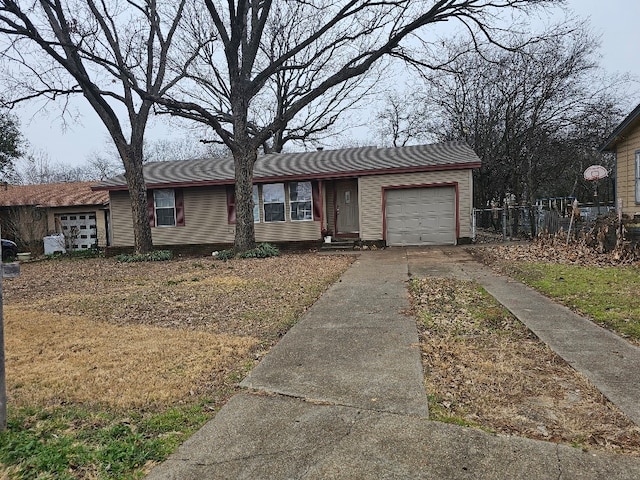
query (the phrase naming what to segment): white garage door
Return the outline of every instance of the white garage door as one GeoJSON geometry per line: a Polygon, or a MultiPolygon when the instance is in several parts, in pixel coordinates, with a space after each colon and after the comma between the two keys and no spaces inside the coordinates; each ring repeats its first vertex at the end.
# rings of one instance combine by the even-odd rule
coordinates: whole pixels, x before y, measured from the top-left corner
{"type": "Polygon", "coordinates": [[[456,244],[455,188],[451,187],[431,187],[429,188],[416,188],[388,190],[386,194],[386,243],[392,246],[415,245],[439,245],[456,244]]]}
{"type": "Polygon", "coordinates": [[[63,214],[57,216],[62,227],[62,231],[67,242],[67,248],[71,247],[73,250],[88,249],[97,246],[97,236],[96,213],[72,213],[70,214],[63,214]]]}

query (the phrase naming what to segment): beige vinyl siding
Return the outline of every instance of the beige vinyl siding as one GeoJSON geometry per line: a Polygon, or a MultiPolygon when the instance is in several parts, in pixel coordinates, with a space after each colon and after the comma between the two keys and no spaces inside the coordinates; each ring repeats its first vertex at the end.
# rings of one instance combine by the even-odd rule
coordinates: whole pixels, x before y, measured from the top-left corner
{"type": "Polygon", "coordinates": [[[134,245],[132,219],[130,201],[128,192],[116,191],[110,191],[111,222],[112,246],[130,246],[134,245]]]}
{"type": "Polygon", "coordinates": [[[295,222],[285,221],[287,222],[269,223],[265,223],[255,224],[255,236],[257,242],[278,242],[301,241],[308,241],[319,240],[321,235],[319,221],[305,221],[295,222]]]}
{"type": "Polygon", "coordinates": [[[635,155],[636,151],[640,151],[640,123],[632,131],[629,136],[619,143],[617,147],[616,158],[616,193],[617,199],[621,199],[623,203],[623,212],[631,216],[640,212],[640,205],[635,203],[635,155]]]}
{"type": "MultiPolygon", "coordinates": [[[[152,227],[152,238],[154,245],[206,244],[211,243],[232,243],[234,238],[234,227],[227,222],[226,191],[224,187],[195,187],[183,189],[185,225],[168,227],[152,227]]],[[[111,192],[111,217],[114,246],[130,246],[134,245],[133,228],[130,203],[128,192],[111,192]]]]}
{"type": "MultiPolygon", "coordinates": [[[[152,228],[152,237],[154,245],[217,244],[221,243],[232,244],[234,240],[235,225],[228,223],[226,189],[223,185],[222,187],[196,187],[183,189],[185,226],[157,227],[152,228]]],[[[320,239],[320,222],[313,221],[287,222],[255,224],[256,242],[278,242],[316,240],[320,239]]],[[[128,192],[111,192],[111,215],[114,246],[130,246],[134,245],[131,211],[128,192]]]]}
{"type": "Polygon", "coordinates": [[[110,194],[111,222],[112,246],[130,246],[134,245],[133,229],[132,222],[131,207],[128,192],[116,191],[112,191],[110,194]]]}
{"type": "Polygon", "coordinates": [[[367,176],[359,178],[360,234],[362,240],[369,241],[380,240],[384,238],[383,229],[383,204],[382,193],[384,187],[405,186],[424,186],[440,184],[458,184],[459,205],[458,216],[460,227],[459,237],[471,237],[471,226],[470,221],[472,209],[472,170],[459,170],[432,172],[367,176]]]}

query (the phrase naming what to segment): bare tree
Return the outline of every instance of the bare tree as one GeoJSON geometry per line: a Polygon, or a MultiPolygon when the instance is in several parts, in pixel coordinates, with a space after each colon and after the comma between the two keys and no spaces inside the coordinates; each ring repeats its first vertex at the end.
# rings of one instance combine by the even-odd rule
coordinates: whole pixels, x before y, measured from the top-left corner
{"type": "MultiPolygon", "coordinates": [[[[425,84],[411,107],[424,115],[424,125],[428,133],[440,140],[465,139],[483,161],[482,169],[475,173],[474,192],[476,206],[483,206],[493,201],[501,202],[507,195],[513,195],[518,203],[533,203],[538,196],[567,196],[577,194],[582,186],[582,173],[588,164],[606,162],[596,150],[623,111],[621,79],[603,79],[596,60],[598,44],[584,25],[556,26],[533,42],[517,35],[503,41],[507,49],[488,44],[470,46],[468,42],[459,42],[452,45],[446,57],[452,59],[447,72],[424,73],[425,84]]],[[[386,116],[387,122],[393,124],[393,117],[386,116]]]]}
{"type": "Polygon", "coordinates": [[[166,78],[169,51],[183,14],[186,0],[159,3],[155,0],[129,0],[125,5],[115,1],[73,0],[35,0],[31,2],[20,2],[13,0],[0,0],[0,32],[6,36],[1,53],[4,61],[10,61],[15,68],[8,105],[35,98],[64,99],[73,94],[81,94],[100,118],[113,141],[124,166],[132,208],[135,248],[137,252],[147,252],[153,247],[146,206],[147,194],[142,171],[144,136],[155,98],[164,95],[180,78],[180,71],[172,78],[166,78]]]}
{"type": "MultiPolygon", "coordinates": [[[[311,102],[289,121],[273,131],[269,140],[263,144],[264,153],[281,152],[286,144],[293,143],[304,146],[310,145],[316,147],[325,139],[338,133],[337,122],[340,117],[344,123],[345,118],[358,107],[374,96],[381,79],[383,68],[371,68],[367,74],[352,78],[337,86],[311,102]]],[[[313,88],[328,71],[334,71],[340,68],[340,59],[333,55],[321,55],[314,49],[305,49],[284,62],[282,67],[268,79],[263,90],[257,94],[253,102],[257,126],[254,126],[256,133],[265,126],[271,124],[274,118],[281,118],[289,109],[294,102],[313,88]]],[[[306,23],[300,23],[298,15],[287,14],[276,4],[271,19],[267,22],[260,47],[267,63],[274,63],[287,54],[306,39],[308,33],[305,29],[306,23]]]]}
{"type": "Polygon", "coordinates": [[[33,184],[54,183],[57,167],[53,165],[53,162],[47,153],[43,151],[31,151],[20,160],[17,165],[17,181],[14,183],[23,184],[33,184]]]}
{"type": "Polygon", "coordinates": [[[197,140],[197,134],[192,137],[186,137],[175,139],[161,139],[148,142],[145,155],[145,161],[150,162],[187,160],[197,158],[209,158],[214,159],[229,156],[230,153],[226,147],[217,143],[212,143],[200,140],[197,140]]]}
{"type": "MultiPolygon", "coordinates": [[[[166,161],[176,161],[198,158],[219,158],[231,154],[224,146],[205,142],[197,139],[200,135],[197,131],[193,135],[180,138],[163,138],[156,140],[145,140],[143,163],[166,161]]],[[[117,150],[111,141],[107,141],[102,149],[94,151],[85,158],[85,163],[77,168],[83,172],[83,177],[88,181],[100,181],[118,175],[122,173],[122,165],[117,150]]]]}
{"type": "Polygon", "coordinates": [[[426,121],[429,117],[427,113],[423,111],[424,104],[416,101],[421,95],[408,94],[404,95],[392,94],[387,96],[386,102],[382,109],[379,110],[376,116],[378,121],[376,131],[383,144],[388,144],[395,147],[405,146],[411,143],[430,140],[433,136],[426,121]]]}
{"type": "Polygon", "coordinates": [[[103,151],[101,152],[95,152],[86,158],[86,169],[89,180],[101,181],[122,173],[122,163],[117,155],[111,155],[108,153],[103,151]]]}
{"type": "Polygon", "coordinates": [[[75,166],[70,165],[60,162],[54,162],[47,152],[39,150],[29,152],[16,162],[14,184],[40,184],[55,183],[76,182],[96,180],[98,178],[93,177],[89,168],[85,165],[75,166]]]}
{"type": "Polygon", "coordinates": [[[376,1],[362,0],[309,2],[305,1],[266,0],[257,2],[243,0],[223,2],[204,0],[208,16],[200,15],[202,22],[193,24],[193,29],[210,41],[190,71],[190,77],[198,88],[190,95],[175,95],[157,99],[173,113],[209,125],[232,152],[235,162],[236,228],[234,248],[239,252],[254,247],[254,231],[252,185],[253,169],[260,147],[283,131],[297,117],[318,100],[340,95],[340,90],[368,72],[386,58],[395,57],[414,62],[423,68],[440,69],[444,66],[427,57],[417,58],[412,55],[411,42],[416,43],[425,27],[456,19],[471,32],[485,38],[493,38],[492,22],[500,11],[552,4],[555,0],[518,0],[376,1]],[[286,104],[279,104],[268,120],[256,114],[262,104],[278,105],[277,95],[270,94],[290,78],[296,78],[286,104]],[[279,49],[268,44],[275,38],[284,38],[292,31],[296,41],[279,49]]]}

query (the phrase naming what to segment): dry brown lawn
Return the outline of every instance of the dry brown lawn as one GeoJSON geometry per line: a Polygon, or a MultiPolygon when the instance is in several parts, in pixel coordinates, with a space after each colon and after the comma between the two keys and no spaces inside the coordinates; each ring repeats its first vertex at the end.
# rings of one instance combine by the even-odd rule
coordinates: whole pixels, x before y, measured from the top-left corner
{"type": "MultiPolygon", "coordinates": [[[[117,410],[157,408],[206,400],[215,408],[230,396],[239,380],[353,260],[349,257],[308,254],[258,260],[234,260],[226,263],[207,258],[128,264],[109,259],[63,260],[23,263],[21,277],[4,282],[6,361],[10,405],[44,407],[68,404],[95,405],[117,410]]],[[[442,420],[477,425],[495,431],[640,456],[640,431],[584,378],[575,372],[473,283],[444,279],[424,279],[413,283],[414,306],[419,313],[425,377],[432,415],[442,420]]]]}
{"type": "Polygon", "coordinates": [[[412,280],[412,298],[418,319],[426,388],[430,396],[430,412],[433,418],[453,423],[474,425],[496,432],[575,445],[586,449],[603,450],[640,456],[640,429],[603,396],[591,383],[562,360],[505,309],[473,282],[442,278],[428,278],[412,280]]]}
{"type": "Polygon", "coordinates": [[[118,409],[159,407],[206,399],[216,405],[224,401],[244,374],[347,267],[353,259],[342,256],[323,256],[310,253],[258,260],[233,260],[226,263],[209,258],[191,258],[163,262],[119,263],[112,259],[56,260],[23,263],[21,277],[4,282],[6,361],[9,403],[14,406],[53,406],[72,402],[118,409]]]}

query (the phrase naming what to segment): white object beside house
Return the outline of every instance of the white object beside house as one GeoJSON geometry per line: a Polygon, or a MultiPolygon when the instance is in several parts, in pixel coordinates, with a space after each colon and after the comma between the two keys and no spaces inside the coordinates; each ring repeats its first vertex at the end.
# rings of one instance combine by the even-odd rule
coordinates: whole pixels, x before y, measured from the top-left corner
{"type": "Polygon", "coordinates": [[[53,235],[46,236],[43,238],[44,246],[44,255],[50,255],[56,253],[66,253],[65,242],[65,238],[63,234],[55,234],[53,235]]]}

